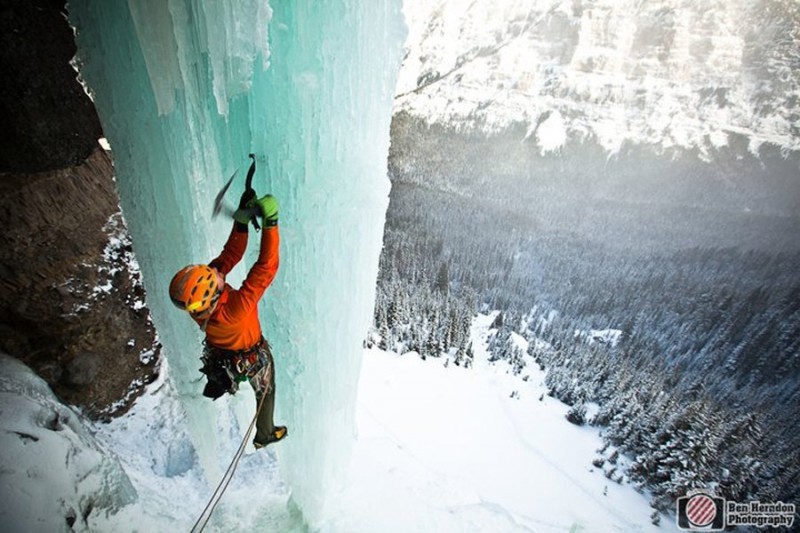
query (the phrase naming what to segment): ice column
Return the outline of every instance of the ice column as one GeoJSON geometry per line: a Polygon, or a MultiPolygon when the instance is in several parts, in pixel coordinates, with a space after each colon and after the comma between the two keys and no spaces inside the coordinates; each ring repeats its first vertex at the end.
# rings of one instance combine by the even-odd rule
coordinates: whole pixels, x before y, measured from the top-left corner
{"type": "Polygon", "coordinates": [[[293,494],[312,525],[321,514],[325,499],[342,475],[353,434],[355,399],[362,343],[371,319],[383,224],[388,198],[387,160],[392,102],[405,32],[399,1],[344,1],[327,3],[325,10],[308,1],[303,9],[289,2],[275,3],[270,33],[272,56],[270,69],[256,75],[256,86],[261,92],[253,101],[253,117],[264,123],[251,123],[255,144],[269,154],[271,188],[282,201],[282,270],[267,302],[267,333],[274,342],[278,369],[278,416],[289,423],[292,441],[279,449],[283,470],[292,486],[293,494]]]}
{"type": "MultiPolygon", "coordinates": [[[[236,166],[245,164],[250,147],[250,132],[226,121],[223,111],[217,104],[218,87],[245,86],[251,79],[235,80],[232,68],[222,71],[231,74],[231,80],[217,81],[211,63],[220,63],[209,50],[209,23],[215,28],[214,36],[239,31],[236,21],[243,13],[208,19],[200,4],[181,0],[165,2],[92,2],[75,0],[69,3],[70,21],[75,25],[80,71],[94,95],[95,103],[112,149],[122,207],[130,229],[148,293],[148,301],[168,358],[172,380],[184,399],[188,422],[199,457],[211,480],[220,477],[216,474],[225,460],[224,445],[217,441],[217,416],[231,416],[202,398],[198,359],[202,336],[199,329],[171,306],[166,289],[172,275],[185,264],[209,261],[219,250],[229,230],[229,222],[211,221],[211,204],[219,187],[236,166]]],[[[261,68],[267,51],[266,32],[270,12],[266,5],[258,14],[260,31],[250,37],[263,39],[246,50],[255,68],[261,68]]],[[[232,101],[244,101],[246,92],[232,101]]]]}
{"type": "MultiPolygon", "coordinates": [[[[221,248],[231,223],[210,220],[212,199],[227,177],[237,166],[244,174],[249,151],[259,154],[258,193],[273,192],[281,202],[281,270],[261,305],[262,325],[275,353],[278,385],[277,420],[290,426],[290,438],[275,448],[294,499],[311,525],[323,521],[326,498],[342,477],[354,429],[353,413],[362,342],[370,321],[389,183],[386,174],[392,101],[405,31],[399,0],[310,2],[237,1],[137,0],[108,2],[70,1],[70,19],[76,27],[81,71],[91,90],[114,155],[118,186],[159,333],[168,355],[172,378],[184,400],[195,445],[206,471],[216,471],[230,459],[218,451],[230,449],[217,438],[215,417],[231,414],[200,395],[198,362],[200,331],[170,305],[166,288],[172,274],[185,263],[209,261],[221,248]]],[[[246,271],[240,266],[231,281],[236,285],[246,271]]],[[[245,263],[252,264],[255,246],[252,242],[245,263]]],[[[241,191],[241,181],[231,199],[241,191]]]]}

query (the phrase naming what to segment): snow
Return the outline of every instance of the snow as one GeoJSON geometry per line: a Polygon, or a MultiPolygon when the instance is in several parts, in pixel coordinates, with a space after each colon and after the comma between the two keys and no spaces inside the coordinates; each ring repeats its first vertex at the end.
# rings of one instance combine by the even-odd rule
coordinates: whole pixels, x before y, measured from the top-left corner
{"type": "MultiPolygon", "coordinates": [[[[168,378],[169,370],[167,366],[155,384],[151,385],[128,414],[109,423],[96,425],[97,438],[119,457],[139,495],[138,501],[115,514],[96,521],[92,525],[95,531],[139,531],[190,530],[208,502],[222,475],[208,479],[200,465],[188,430],[184,409],[178,394],[168,378]],[[181,495],[167,499],[163,495],[181,495]]],[[[210,521],[207,531],[228,531],[259,527],[274,531],[291,531],[294,518],[288,510],[289,490],[280,477],[275,450],[257,454],[250,447],[239,464],[233,479],[210,521]]],[[[215,431],[222,435],[227,443],[225,462],[230,461],[246,430],[235,415],[225,419],[220,417],[215,431]]],[[[252,395],[238,394],[217,401],[215,406],[223,412],[249,409],[252,395]]]]}
{"type": "Polygon", "coordinates": [[[592,329],[588,331],[581,331],[579,330],[575,332],[575,336],[581,338],[586,339],[589,344],[598,343],[607,344],[611,346],[616,346],[620,339],[623,333],[622,330],[614,329],[606,329],[598,330],[592,329]]]}
{"type": "Polygon", "coordinates": [[[64,531],[70,524],[75,531],[85,531],[87,522],[100,515],[115,511],[136,500],[136,492],[116,458],[93,438],[87,424],[77,412],[61,404],[44,381],[19,361],[0,353],[0,475],[3,496],[0,500],[0,518],[4,531],[64,531]]]}
{"type": "MultiPolygon", "coordinates": [[[[543,372],[531,364],[525,381],[509,373],[505,364],[489,364],[486,343],[494,314],[478,316],[473,325],[474,367],[466,369],[431,358],[424,362],[414,353],[399,355],[372,349],[364,350],[356,410],[358,433],[341,491],[332,496],[315,530],[332,533],[384,532],[607,531],[673,531],[670,518],[663,516],[660,528],[651,525],[647,496],[608,479],[592,462],[603,445],[596,428],[575,426],[566,421],[567,406],[546,395],[543,372]]],[[[108,423],[88,424],[78,413],[58,404],[44,383],[21,364],[5,356],[0,361],[5,378],[0,381],[2,444],[0,481],[7,491],[0,517],[14,517],[15,531],[33,531],[40,522],[59,530],[71,508],[78,517],[77,531],[153,531],[190,529],[208,501],[221,475],[207,481],[194,449],[179,396],[168,377],[169,365],[127,414],[108,423]],[[48,413],[59,413],[62,431],[47,430],[48,413]],[[88,501],[94,505],[85,522],[79,521],[88,501]]],[[[288,438],[257,453],[249,447],[210,522],[207,531],[259,530],[303,531],[303,519],[291,502],[291,489],[280,472],[280,452],[299,443],[292,426],[288,438]]],[[[231,459],[247,428],[234,416],[219,419],[215,430],[228,443],[225,460],[231,459]]],[[[240,394],[213,402],[216,409],[252,412],[253,396],[240,394]]],[[[512,340],[523,349],[524,338],[512,334],[512,340]]]]}
{"type": "MultiPolygon", "coordinates": [[[[413,354],[398,355],[374,350],[366,350],[360,383],[357,419],[359,431],[346,490],[340,495],[340,511],[326,523],[326,531],[371,532],[478,531],[674,531],[666,516],[658,528],[649,523],[652,511],[644,495],[609,480],[590,463],[602,445],[597,429],[576,427],[564,420],[568,407],[546,395],[543,372],[535,370],[524,384],[502,366],[489,364],[485,343],[475,343],[475,364],[471,370],[443,364],[439,359],[422,360],[413,354]],[[517,398],[510,397],[513,390],[520,391],[517,398]]],[[[493,315],[481,315],[475,322],[474,335],[485,340],[493,315]]]]}
{"type": "Polygon", "coordinates": [[[567,132],[563,117],[558,111],[554,111],[539,125],[536,133],[537,141],[543,153],[556,151],[564,145],[567,139],[567,132]]]}

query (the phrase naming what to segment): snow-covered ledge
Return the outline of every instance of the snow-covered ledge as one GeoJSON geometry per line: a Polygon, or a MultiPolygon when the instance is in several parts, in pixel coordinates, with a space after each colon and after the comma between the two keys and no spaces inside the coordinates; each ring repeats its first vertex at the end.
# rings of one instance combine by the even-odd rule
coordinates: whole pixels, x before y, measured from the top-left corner
{"type": "Polygon", "coordinates": [[[136,493],[129,479],[114,456],[103,449],[87,428],[82,416],[76,411],[60,402],[46,383],[24,364],[4,353],[0,353],[0,483],[3,487],[0,502],[0,521],[6,531],[45,531],[86,530],[88,521],[98,513],[113,512],[136,499],[136,493]]]}

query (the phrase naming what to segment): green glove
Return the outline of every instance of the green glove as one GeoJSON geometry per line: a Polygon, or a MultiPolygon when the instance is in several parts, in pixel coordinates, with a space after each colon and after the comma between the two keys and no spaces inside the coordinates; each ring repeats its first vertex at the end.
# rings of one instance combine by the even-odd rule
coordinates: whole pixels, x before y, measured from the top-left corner
{"type": "Polygon", "coordinates": [[[255,200],[251,200],[249,207],[241,208],[238,209],[234,212],[233,217],[236,222],[245,226],[246,227],[249,222],[254,214],[260,214],[260,213],[255,206],[255,200]]]}
{"type": "Polygon", "coordinates": [[[255,205],[259,207],[261,216],[263,215],[264,225],[268,227],[275,226],[278,224],[278,210],[279,206],[276,198],[270,194],[267,195],[254,201],[255,205]]]}
{"type": "Polygon", "coordinates": [[[238,208],[233,215],[234,220],[241,225],[244,225],[243,231],[247,229],[247,225],[252,217],[260,212],[254,205],[256,198],[256,194],[254,190],[250,189],[246,189],[240,199],[238,208]]]}

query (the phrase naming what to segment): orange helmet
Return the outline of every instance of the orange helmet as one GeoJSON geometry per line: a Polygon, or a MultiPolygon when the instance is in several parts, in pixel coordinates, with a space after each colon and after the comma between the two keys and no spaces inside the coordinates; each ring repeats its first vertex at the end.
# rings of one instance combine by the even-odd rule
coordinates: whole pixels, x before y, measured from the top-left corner
{"type": "Polygon", "coordinates": [[[178,272],[171,281],[169,290],[171,299],[174,305],[180,309],[196,314],[202,313],[208,309],[218,300],[222,289],[216,272],[206,265],[189,265],[178,272]]]}

